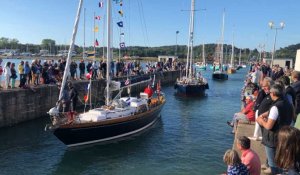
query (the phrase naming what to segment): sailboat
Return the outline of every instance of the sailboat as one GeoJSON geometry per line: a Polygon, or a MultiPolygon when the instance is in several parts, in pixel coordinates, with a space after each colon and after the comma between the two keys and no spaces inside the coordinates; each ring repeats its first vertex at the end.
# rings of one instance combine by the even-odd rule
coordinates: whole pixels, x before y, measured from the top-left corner
{"type": "Polygon", "coordinates": [[[212,78],[215,80],[228,80],[228,74],[222,69],[224,69],[223,66],[223,49],[224,35],[224,31],[225,15],[225,9],[223,13],[222,27],[221,42],[222,42],[221,45],[220,53],[219,70],[214,70],[213,75],[212,73],[212,78]]]}
{"type": "Polygon", "coordinates": [[[207,81],[204,77],[202,77],[200,72],[198,72],[194,71],[193,66],[193,45],[194,25],[194,18],[195,4],[195,0],[192,0],[191,3],[190,23],[189,30],[189,36],[187,54],[186,69],[185,76],[178,79],[177,80],[174,86],[175,89],[177,89],[177,94],[179,95],[192,96],[204,96],[205,94],[205,90],[210,88],[209,87],[207,81]]]}
{"type": "Polygon", "coordinates": [[[205,57],[205,46],[203,42],[202,55],[202,62],[196,62],[195,65],[196,69],[201,70],[206,70],[206,65],[207,67],[205,57]]]}
{"type": "Polygon", "coordinates": [[[228,70],[228,74],[232,74],[237,72],[236,71],[234,64],[234,39],[232,42],[232,47],[231,58],[229,68],[228,70]]]}
{"type": "MultiPolygon", "coordinates": [[[[128,136],[144,130],[152,125],[160,117],[160,113],[166,101],[164,94],[160,90],[160,83],[157,84],[157,90],[155,91],[148,85],[144,92],[140,92],[140,97],[121,97],[121,90],[134,85],[135,84],[128,85],[123,88],[120,88],[120,82],[115,82],[111,81],[109,71],[110,66],[107,66],[106,81],[106,104],[98,108],[91,109],[85,112],[77,113],[73,111],[67,112],[61,112],[58,105],[50,109],[48,113],[52,122],[46,127],[47,130],[51,130],[56,137],[66,145],[69,147],[108,141],[128,136]],[[115,89],[119,89],[120,91],[114,99],[110,100],[110,94],[115,89]]],[[[65,87],[70,60],[70,53],[74,45],[75,38],[76,36],[78,23],[83,0],[80,0],[74,27],[66,68],[61,87],[65,87]]],[[[111,0],[107,0],[107,34],[106,38],[107,42],[107,63],[110,63],[112,54],[111,53],[111,0]]],[[[59,102],[62,98],[63,88],[60,89],[59,102]]]]}
{"type": "Polygon", "coordinates": [[[239,56],[239,63],[237,69],[238,70],[242,68],[241,61],[241,53],[242,49],[240,49],[239,56]]]}

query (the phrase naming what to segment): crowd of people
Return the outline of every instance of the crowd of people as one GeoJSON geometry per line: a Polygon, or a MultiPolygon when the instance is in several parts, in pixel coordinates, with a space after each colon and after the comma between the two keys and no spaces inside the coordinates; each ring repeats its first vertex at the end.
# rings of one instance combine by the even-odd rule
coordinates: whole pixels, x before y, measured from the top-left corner
{"type": "Polygon", "coordinates": [[[227,174],[250,174],[259,175],[261,171],[265,174],[277,174],[300,175],[300,87],[300,72],[286,68],[281,68],[278,64],[271,67],[265,63],[252,63],[242,92],[242,99],[244,106],[241,111],[235,114],[232,120],[226,123],[233,128],[233,133],[235,132],[237,123],[242,121],[247,123],[256,121],[253,137],[247,137],[243,136],[238,138],[237,147],[241,153],[241,159],[235,150],[228,150],[224,156],[224,161],[228,166],[227,174]],[[250,140],[260,141],[264,145],[267,161],[262,165],[260,160],[255,152],[250,149],[250,140]],[[245,165],[247,168],[245,171],[245,165]]]}
{"type": "MultiPolygon", "coordinates": [[[[16,80],[19,80],[19,84],[18,87],[22,88],[26,88],[29,86],[37,86],[40,84],[56,84],[62,81],[62,78],[65,70],[66,64],[66,59],[52,60],[41,60],[37,59],[30,61],[21,61],[19,65],[16,66],[15,63],[11,62],[8,60],[2,68],[1,64],[3,60],[0,58],[0,88],[8,89],[12,88],[16,88],[16,80]]],[[[110,76],[115,77],[133,75],[138,75],[173,70],[177,70],[184,65],[175,60],[176,61],[156,62],[149,62],[143,67],[139,61],[112,61],[109,66],[110,66],[110,76]]],[[[107,65],[106,61],[88,61],[80,60],[80,62],[72,61],[69,68],[69,74],[72,80],[95,79],[101,79],[106,78],[107,65]]]]}

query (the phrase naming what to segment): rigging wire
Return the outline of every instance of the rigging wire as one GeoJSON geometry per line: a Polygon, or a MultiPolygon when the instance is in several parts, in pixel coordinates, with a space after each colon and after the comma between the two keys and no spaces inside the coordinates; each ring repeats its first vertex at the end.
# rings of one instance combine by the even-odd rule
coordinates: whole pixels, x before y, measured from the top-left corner
{"type": "Polygon", "coordinates": [[[138,0],[138,5],[140,20],[142,28],[143,37],[145,46],[147,47],[147,45],[149,45],[148,33],[145,19],[144,14],[143,5],[141,0],[138,0]]]}

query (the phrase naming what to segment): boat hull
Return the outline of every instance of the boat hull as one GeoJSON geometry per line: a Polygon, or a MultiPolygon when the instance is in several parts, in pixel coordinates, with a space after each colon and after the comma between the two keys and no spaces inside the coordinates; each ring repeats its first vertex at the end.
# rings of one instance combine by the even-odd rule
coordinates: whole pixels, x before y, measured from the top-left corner
{"type": "Polygon", "coordinates": [[[213,79],[216,80],[228,80],[228,75],[225,73],[213,73],[212,76],[213,79]]]}
{"type": "Polygon", "coordinates": [[[54,135],[65,144],[68,146],[76,146],[108,141],[131,135],[139,132],[151,126],[160,117],[160,113],[165,102],[164,102],[151,110],[141,114],[135,115],[137,116],[132,116],[130,120],[126,120],[121,122],[114,122],[106,124],[97,123],[83,124],[77,124],[58,128],[54,130],[54,135]]]}
{"type": "Polygon", "coordinates": [[[236,69],[232,68],[229,68],[227,72],[229,73],[227,74],[231,74],[236,73],[236,69]]]}
{"type": "Polygon", "coordinates": [[[205,94],[205,90],[210,88],[209,87],[208,84],[200,85],[181,84],[177,84],[176,82],[175,87],[176,90],[177,88],[177,93],[178,95],[191,96],[204,96],[205,94]]]}
{"type": "Polygon", "coordinates": [[[195,66],[197,70],[206,70],[206,66],[195,66]]]}

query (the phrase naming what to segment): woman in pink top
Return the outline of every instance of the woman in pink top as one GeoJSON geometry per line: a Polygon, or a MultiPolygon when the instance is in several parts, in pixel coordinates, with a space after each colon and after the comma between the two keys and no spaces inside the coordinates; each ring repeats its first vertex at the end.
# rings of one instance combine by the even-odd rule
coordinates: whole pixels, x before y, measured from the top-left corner
{"type": "Polygon", "coordinates": [[[240,136],[237,140],[237,147],[241,152],[241,162],[245,165],[246,165],[249,171],[250,175],[260,175],[261,171],[261,163],[259,157],[256,152],[255,152],[251,149],[250,148],[250,143],[251,145],[250,139],[249,139],[245,136],[240,136]]]}
{"type": "Polygon", "coordinates": [[[246,101],[246,103],[245,107],[240,111],[242,112],[235,113],[233,118],[231,122],[229,121],[227,121],[227,124],[232,127],[233,127],[233,129],[232,133],[234,133],[238,121],[241,120],[246,122],[255,121],[255,113],[253,109],[254,103],[253,96],[252,95],[246,96],[245,103],[246,101]]]}

